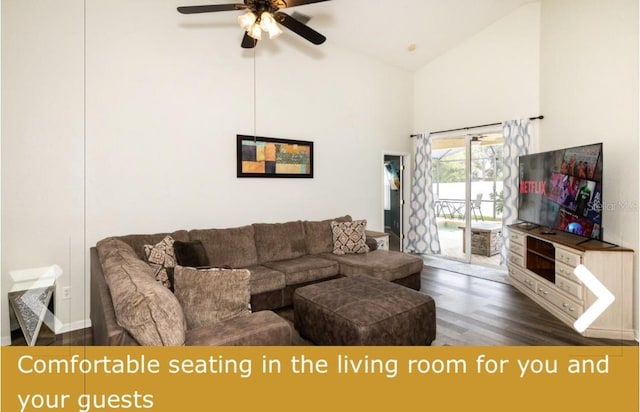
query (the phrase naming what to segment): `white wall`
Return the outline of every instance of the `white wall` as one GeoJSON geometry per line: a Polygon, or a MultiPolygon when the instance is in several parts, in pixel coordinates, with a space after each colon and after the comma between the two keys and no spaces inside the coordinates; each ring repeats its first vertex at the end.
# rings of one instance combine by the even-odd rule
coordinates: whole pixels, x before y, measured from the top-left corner
{"type": "MultiPolygon", "coordinates": [[[[603,197],[605,204],[603,222],[605,240],[635,249],[634,278],[634,314],[638,314],[638,293],[639,209],[639,161],[638,42],[638,0],[543,0],[541,19],[541,111],[546,117],[540,125],[540,143],[542,151],[595,142],[603,142],[604,167],[603,172],[603,197]]],[[[638,331],[638,316],[633,324],[638,331]]]]}
{"type": "Polygon", "coordinates": [[[444,54],[415,73],[414,130],[422,132],[435,131],[504,121],[538,115],[539,107],[539,35],[540,3],[532,3],[521,7],[444,54]]]}
{"type": "MultiPolygon", "coordinates": [[[[414,79],[410,73],[343,50],[328,42],[317,48],[289,33],[274,41],[264,40],[256,50],[257,105],[256,128],[257,135],[315,141],[315,177],[311,179],[236,179],[235,135],[253,133],[253,52],[240,49],[241,32],[232,16],[216,15],[186,16],[176,13],[177,0],[136,0],[87,1],[86,42],[86,105],[83,105],[83,9],[81,0],[17,1],[3,1],[2,72],[2,270],[4,291],[8,270],[59,263],[73,288],[71,301],[62,301],[61,321],[72,327],[88,317],[89,282],[83,271],[88,248],[101,238],[112,235],[169,231],[181,228],[229,227],[263,221],[327,218],[347,213],[368,220],[376,231],[383,220],[382,159],[383,152],[410,152],[414,79]],[[82,225],[86,200],[86,228],[82,225]],[[82,137],[86,122],[86,142],[82,137]]],[[[8,337],[8,317],[2,314],[2,337],[8,337]]]]}
{"type": "Polygon", "coordinates": [[[8,271],[59,264],[64,271],[58,282],[59,286],[73,285],[73,301],[57,299],[57,315],[65,321],[67,329],[82,327],[84,278],[83,177],[83,25],[82,0],[46,1],[2,1],[2,79],[1,88],[2,110],[1,114],[2,196],[2,243],[1,272],[2,344],[9,343],[7,291],[11,288],[8,271]]]}
{"type": "Polygon", "coordinates": [[[232,15],[182,16],[172,7],[156,7],[156,1],[131,3],[130,1],[91,2],[88,21],[87,138],[88,189],[87,196],[89,217],[87,227],[89,244],[107,235],[191,228],[235,226],[253,222],[328,217],[345,213],[379,222],[382,214],[381,159],[382,150],[406,150],[410,143],[412,84],[411,74],[335,48],[330,41],[317,48],[289,33],[275,41],[264,40],[256,50],[256,75],[257,83],[256,131],[259,135],[315,141],[315,179],[236,179],[236,133],[253,134],[253,52],[243,51],[239,45],[241,34],[232,15]],[[154,13],[149,13],[149,4],[154,4],[154,13]]]}

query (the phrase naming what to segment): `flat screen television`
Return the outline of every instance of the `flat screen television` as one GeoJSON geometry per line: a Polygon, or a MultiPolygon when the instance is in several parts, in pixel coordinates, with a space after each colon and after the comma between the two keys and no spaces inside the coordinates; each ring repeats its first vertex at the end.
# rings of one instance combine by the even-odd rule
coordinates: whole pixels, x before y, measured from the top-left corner
{"type": "Polygon", "coordinates": [[[531,224],[548,228],[550,233],[559,230],[590,238],[602,240],[602,143],[588,145],[519,156],[519,194],[518,219],[531,224]]]}

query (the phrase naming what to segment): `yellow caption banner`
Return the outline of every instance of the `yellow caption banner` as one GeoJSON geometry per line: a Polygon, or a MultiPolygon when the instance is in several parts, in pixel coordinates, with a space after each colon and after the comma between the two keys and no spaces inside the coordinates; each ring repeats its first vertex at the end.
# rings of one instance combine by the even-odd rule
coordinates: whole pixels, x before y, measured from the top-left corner
{"type": "Polygon", "coordinates": [[[459,410],[524,411],[529,410],[638,411],[638,347],[613,347],[183,347],[179,348],[127,347],[6,347],[0,348],[2,368],[2,411],[23,412],[45,410],[77,411],[120,410],[168,411],[187,410],[241,410],[280,411],[284,409],[309,410],[429,410],[440,411],[459,410]]]}

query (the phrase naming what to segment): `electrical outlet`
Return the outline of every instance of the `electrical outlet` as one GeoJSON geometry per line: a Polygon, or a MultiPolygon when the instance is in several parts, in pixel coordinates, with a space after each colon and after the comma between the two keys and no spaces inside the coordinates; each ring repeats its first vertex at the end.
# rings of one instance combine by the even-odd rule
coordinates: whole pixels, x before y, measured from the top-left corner
{"type": "Polygon", "coordinates": [[[65,286],[67,287],[63,287],[61,291],[63,300],[67,300],[70,299],[71,290],[71,286],[65,286]]]}

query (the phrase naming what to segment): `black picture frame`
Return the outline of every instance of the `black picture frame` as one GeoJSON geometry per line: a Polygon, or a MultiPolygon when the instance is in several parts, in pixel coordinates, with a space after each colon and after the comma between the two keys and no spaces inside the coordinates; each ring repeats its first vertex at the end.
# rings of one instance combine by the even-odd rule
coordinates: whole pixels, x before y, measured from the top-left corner
{"type": "Polygon", "coordinates": [[[237,178],[314,178],[314,144],[310,141],[243,135],[237,135],[237,178]]]}

